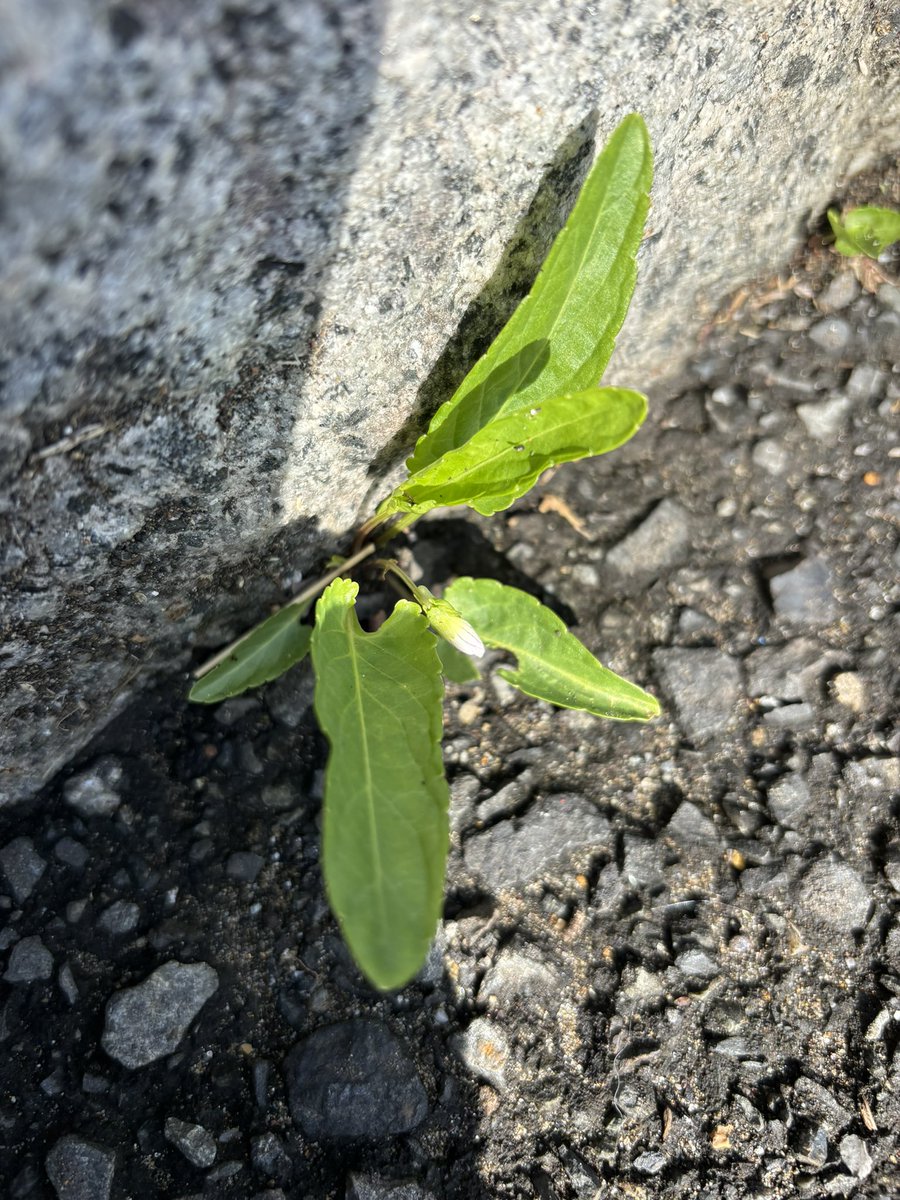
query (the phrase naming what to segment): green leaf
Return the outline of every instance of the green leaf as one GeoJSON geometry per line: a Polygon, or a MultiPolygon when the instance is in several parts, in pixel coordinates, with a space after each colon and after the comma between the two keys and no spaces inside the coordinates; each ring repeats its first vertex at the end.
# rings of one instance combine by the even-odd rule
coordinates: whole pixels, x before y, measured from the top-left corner
{"type": "Polygon", "coordinates": [[[323,870],[330,903],[358,966],[378,989],[402,987],[424,963],[441,911],[448,842],[448,793],[440,751],[443,685],[435,642],[418,605],[402,600],[375,634],[364,634],[354,612],[357,584],[338,578],[318,600],[311,653],[316,676],[315,711],[332,748],[326,772],[323,824],[323,870]]]}
{"type": "Polygon", "coordinates": [[[570,216],[555,241],[532,288],[483,357],[474,366],[452,397],[438,410],[407,464],[414,473],[461,444],[500,412],[533,407],[551,397],[597,385],[609,360],[635,286],[637,249],[642,238],[652,179],[652,154],[646,127],[640,115],[630,114],[620,123],[589,173],[570,216]],[[548,359],[535,374],[534,350],[548,343],[548,359]]]}
{"type": "Polygon", "coordinates": [[[275,679],[304,658],[310,646],[311,626],[299,624],[310,608],[308,603],[304,605],[289,605],[258,625],[237,642],[224,660],[201,677],[192,687],[188,697],[190,701],[209,704],[218,702],[275,679]]]}
{"type": "Polygon", "coordinates": [[[827,216],[835,237],[834,249],[840,254],[850,257],[862,254],[877,259],[889,245],[900,240],[900,211],[870,206],[860,206],[841,215],[834,209],[828,210],[827,216]]]}
{"type": "Polygon", "coordinates": [[[537,339],[528,343],[497,366],[474,387],[455,402],[437,427],[432,426],[428,434],[420,440],[413,455],[406,463],[410,471],[429,465],[447,452],[462,445],[501,410],[505,402],[520,392],[539,377],[550,358],[550,342],[546,339],[537,339]]]}
{"type": "Polygon", "coordinates": [[[408,478],[378,510],[382,516],[404,511],[420,514],[435,506],[467,504],[486,515],[506,507],[515,499],[527,492],[544,470],[557,464],[610,451],[631,437],[646,415],[646,399],[637,392],[613,388],[593,388],[577,393],[553,397],[530,410],[497,417],[464,444],[408,478]]]}
{"type": "Polygon", "coordinates": [[[446,679],[457,684],[464,684],[480,678],[480,673],[472,658],[458,650],[442,638],[437,639],[437,651],[441,664],[442,672],[446,679]]]}
{"type": "Polygon", "coordinates": [[[445,596],[470,623],[487,645],[504,649],[517,656],[518,670],[500,670],[501,676],[526,694],[562,707],[583,710],[598,716],[624,720],[646,721],[659,714],[659,705],[655,698],[601,665],[554,613],[529,594],[494,580],[464,577],[455,581],[445,592],[445,596]]]}

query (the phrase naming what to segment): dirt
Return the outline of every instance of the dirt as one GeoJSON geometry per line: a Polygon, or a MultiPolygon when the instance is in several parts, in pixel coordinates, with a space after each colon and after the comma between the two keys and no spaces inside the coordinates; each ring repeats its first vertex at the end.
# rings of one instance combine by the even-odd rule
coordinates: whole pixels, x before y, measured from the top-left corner
{"type": "MultiPolygon", "coordinates": [[[[317,864],[324,745],[311,717],[312,682],[305,669],[216,709],[187,706],[185,677],[162,678],[30,806],[1,814],[5,975],[0,988],[0,1145],[11,1198],[58,1196],[506,1198],[887,1196],[900,1190],[896,1131],[900,1117],[900,737],[897,726],[900,325],[897,255],[875,268],[838,260],[817,233],[779,278],[742,289],[708,328],[678,389],[653,396],[647,426],[615,455],[558,470],[511,511],[489,521],[445,513],[423,523],[400,549],[407,567],[437,587],[456,574],[492,574],[549,602],[609,665],[659,695],[665,712],[649,726],[605,723],[515,694],[489,663],[477,684],[448,689],[445,747],[454,827],[444,924],[422,977],[396,995],[376,995],[352,967],[327,908],[317,864]],[[210,964],[218,988],[179,1019],[179,1037],[144,1066],[128,1067],[108,1051],[106,1004],[168,962],[210,964]],[[339,1043],[340,1062],[320,1049],[339,1043]]],[[[858,200],[900,203],[895,163],[853,184],[858,200]]]]}

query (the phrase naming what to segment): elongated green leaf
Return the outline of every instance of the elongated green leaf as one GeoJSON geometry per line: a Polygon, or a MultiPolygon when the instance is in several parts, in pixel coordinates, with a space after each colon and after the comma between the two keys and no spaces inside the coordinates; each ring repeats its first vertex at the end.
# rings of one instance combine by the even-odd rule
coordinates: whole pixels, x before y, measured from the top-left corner
{"type": "Polygon", "coordinates": [[[496,366],[491,372],[456,402],[438,426],[430,431],[425,439],[420,439],[414,455],[408,461],[409,470],[416,469],[413,464],[424,466],[436,461],[443,454],[462,445],[492,418],[503,409],[504,404],[537,379],[549,361],[551,345],[547,339],[538,339],[528,343],[510,357],[496,366]]]}
{"type": "Polygon", "coordinates": [[[516,655],[518,670],[500,670],[500,675],[526,694],[562,707],[584,710],[599,716],[623,720],[646,721],[659,714],[659,705],[654,697],[601,665],[553,612],[530,595],[494,580],[463,577],[454,582],[444,595],[469,622],[487,645],[504,649],[516,655]]]}
{"type": "Polygon", "coordinates": [[[437,638],[437,652],[441,662],[442,673],[449,681],[459,684],[464,684],[480,678],[480,672],[471,658],[441,638],[437,638]]]}
{"type": "Polygon", "coordinates": [[[357,964],[374,985],[383,989],[402,987],[423,964],[440,915],[448,844],[448,789],[443,774],[441,750],[443,688],[435,641],[418,606],[402,600],[376,634],[363,634],[354,612],[357,584],[339,578],[326,589],[317,606],[311,653],[316,676],[315,710],[332,749],[326,772],[323,826],[323,870],[330,903],[357,964]]]}
{"type": "Polygon", "coordinates": [[[300,623],[310,608],[310,604],[286,607],[254,628],[239,641],[225,659],[201,677],[191,688],[188,698],[193,702],[210,704],[218,702],[275,679],[304,658],[309,648],[312,627],[300,623]]]}
{"type": "Polygon", "coordinates": [[[828,210],[827,216],[835,237],[835,250],[844,255],[850,257],[861,254],[877,259],[886,248],[900,239],[900,211],[871,206],[860,206],[839,215],[835,209],[828,210]]]}
{"type": "Polygon", "coordinates": [[[612,450],[630,438],[643,421],[646,411],[646,399],[637,392],[612,388],[593,388],[577,393],[555,397],[528,411],[496,417],[461,447],[446,454],[405,481],[378,510],[383,516],[404,511],[420,514],[435,506],[467,504],[486,515],[500,510],[528,491],[543,471],[553,465],[612,450]]]}
{"type": "Polygon", "coordinates": [[[647,129],[641,117],[633,113],[620,123],[591,170],[567,222],[556,239],[531,290],[486,353],[472,369],[454,394],[436,413],[407,465],[415,473],[464,441],[500,412],[533,407],[550,397],[597,385],[608,363],[633,292],[636,278],[636,253],[642,237],[652,178],[652,156],[647,129]],[[527,347],[549,343],[548,361],[535,376],[527,347]],[[504,367],[517,369],[519,377],[500,371],[504,367]]]}

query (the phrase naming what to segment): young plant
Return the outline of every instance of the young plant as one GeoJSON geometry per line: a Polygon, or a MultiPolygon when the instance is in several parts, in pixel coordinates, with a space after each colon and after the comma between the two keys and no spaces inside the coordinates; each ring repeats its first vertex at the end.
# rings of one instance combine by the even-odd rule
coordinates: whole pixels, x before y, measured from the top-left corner
{"type": "Polygon", "coordinates": [[[380,545],[436,506],[467,506],[485,515],[504,509],[529,490],[545,469],[612,450],[630,438],[645,419],[646,400],[634,390],[597,386],[611,355],[636,282],[636,256],[648,208],[653,161],[646,126],[633,114],[618,126],[590,172],[568,220],[555,241],[533,286],[491,346],[434,416],[407,463],[409,474],[359,530],[358,550],[275,614],[202,667],[189,699],[210,704],[273,679],[311,653],[317,718],[330,744],[324,796],[322,864],[329,901],[356,962],[375,987],[391,990],[408,982],[422,966],[440,918],[448,843],[448,791],[441,756],[443,677],[461,683],[479,676],[474,661],[488,647],[511,655],[518,665],[499,674],[527,695],[604,717],[645,722],[660,712],[656,699],[603,666],[535,597],[491,579],[457,578],[440,599],[412,581],[392,559],[379,563],[408,593],[376,632],[364,633],[354,612],[358,586],[345,576],[380,545]],[[318,593],[314,627],[302,621],[318,593]]]}
{"type": "Polygon", "coordinates": [[[835,238],[834,247],[837,252],[848,257],[863,255],[876,260],[887,247],[900,240],[900,211],[870,206],[861,206],[840,214],[834,208],[827,211],[828,220],[835,238]]]}

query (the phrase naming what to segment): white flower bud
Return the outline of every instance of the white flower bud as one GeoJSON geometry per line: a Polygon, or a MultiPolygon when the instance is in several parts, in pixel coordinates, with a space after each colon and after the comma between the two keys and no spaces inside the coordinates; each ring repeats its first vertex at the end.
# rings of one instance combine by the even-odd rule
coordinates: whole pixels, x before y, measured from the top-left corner
{"type": "Polygon", "coordinates": [[[483,656],[485,648],[480,638],[472,627],[448,601],[432,599],[425,611],[430,625],[434,632],[447,641],[462,653],[479,658],[483,656]]]}

